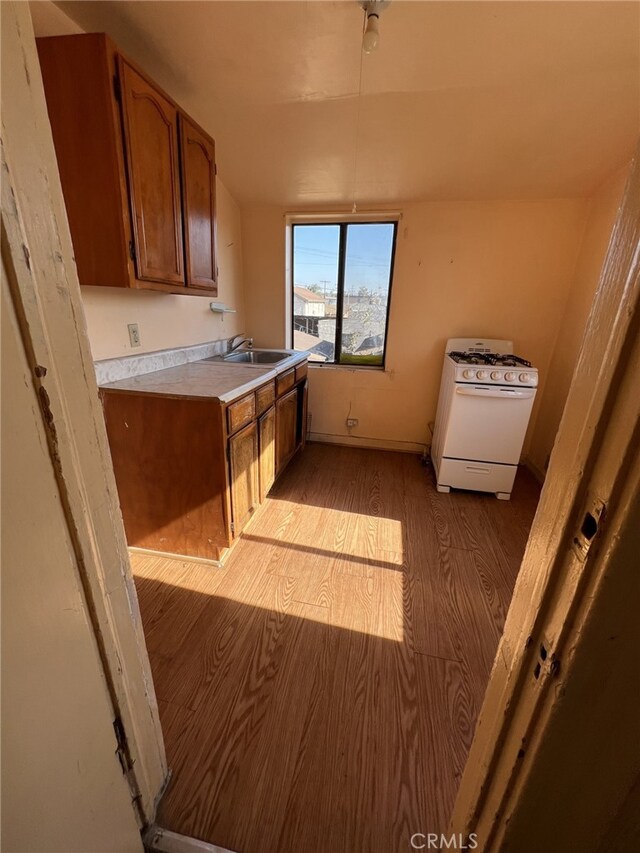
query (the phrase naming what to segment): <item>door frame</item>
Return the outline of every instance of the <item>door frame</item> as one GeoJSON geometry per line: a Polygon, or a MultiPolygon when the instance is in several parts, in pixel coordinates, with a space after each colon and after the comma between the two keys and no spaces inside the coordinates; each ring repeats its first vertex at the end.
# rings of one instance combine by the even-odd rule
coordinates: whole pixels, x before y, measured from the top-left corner
{"type": "Polygon", "coordinates": [[[85,321],[75,263],[28,3],[2,2],[2,255],[45,430],[62,504],[66,516],[113,707],[118,753],[131,790],[132,802],[140,827],[151,823],[168,774],[163,737],[129,558],[85,321]]]}
{"type": "MultiPolygon", "coordinates": [[[[95,377],[28,5],[7,1],[2,3],[3,75],[12,84],[2,89],[2,251],[60,491],[117,720],[123,729],[122,757],[139,823],[152,823],[158,798],[167,780],[166,755],[95,377]]],[[[590,491],[607,450],[607,436],[613,428],[624,443],[634,432],[633,395],[624,401],[620,392],[632,366],[632,343],[640,298],[640,165],[636,154],[611,240],[545,484],[459,790],[451,825],[455,832],[483,832],[487,851],[499,848],[511,810],[522,796],[528,770],[536,755],[535,745],[524,762],[518,757],[524,725],[531,744],[540,743],[557,701],[553,687],[559,661],[565,675],[575,663],[566,653],[570,640],[586,623],[590,608],[582,606],[589,590],[591,607],[597,602],[598,584],[610,565],[604,541],[625,518],[624,487],[637,471],[627,458],[609,461],[607,487],[594,496],[590,491]],[[609,521],[582,560],[572,543],[578,537],[582,518],[596,507],[595,498],[606,504],[609,521]],[[543,638],[550,644],[540,679],[528,678],[543,638]]]]}
{"type": "Polygon", "coordinates": [[[576,367],[539,502],[454,807],[449,829],[464,835],[477,834],[483,853],[500,850],[509,830],[509,820],[520,808],[528,808],[526,783],[535,768],[555,715],[562,712],[564,686],[588,655],[602,656],[603,650],[582,641],[598,607],[606,580],[616,568],[616,548],[633,534],[633,496],[640,475],[637,448],[640,399],[637,390],[640,308],[640,144],[636,151],[611,236],[576,367]]]}

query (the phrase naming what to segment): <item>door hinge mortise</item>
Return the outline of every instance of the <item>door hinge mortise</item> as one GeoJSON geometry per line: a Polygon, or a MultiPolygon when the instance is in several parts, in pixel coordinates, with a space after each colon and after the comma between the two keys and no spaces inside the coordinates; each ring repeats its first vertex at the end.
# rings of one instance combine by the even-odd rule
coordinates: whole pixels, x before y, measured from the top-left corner
{"type": "Polygon", "coordinates": [[[578,522],[580,526],[574,535],[573,542],[573,550],[581,561],[586,560],[588,554],[594,542],[598,537],[605,517],[606,505],[603,501],[597,498],[592,498],[588,502],[583,514],[578,522]]]}
{"type": "Polygon", "coordinates": [[[118,716],[113,720],[113,725],[116,741],[116,752],[123,774],[127,780],[133,805],[135,810],[138,823],[142,826],[146,823],[142,806],[142,798],[133,769],[133,760],[132,762],[127,738],[121,718],[118,716]]]}
{"type": "Polygon", "coordinates": [[[136,258],[135,245],[133,240],[129,240],[129,254],[132,261],[135,261],[136,258]]]}
{"type": "Polygon", "coordinates": [[[114,719],[113,725],[117,744],[116,753],[123,771],[123,774],[127,775],[130,771],[132,766],[129,760],[129,755],[127,739],[122,722],[119,716],[114,719]]]}

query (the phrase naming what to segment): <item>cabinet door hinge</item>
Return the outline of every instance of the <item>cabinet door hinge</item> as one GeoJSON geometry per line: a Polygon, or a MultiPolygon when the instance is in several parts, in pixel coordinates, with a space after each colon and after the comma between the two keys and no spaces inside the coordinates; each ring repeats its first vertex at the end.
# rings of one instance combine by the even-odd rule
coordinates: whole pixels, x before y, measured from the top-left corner
{"type": "Polygon", "coordinates": [[[121,89],[119,77],[116,75],[114,75],[113,80],[113,84],[114,96],[119,103],[121,100],[121,89]]]}
{"type": "Polygon", "coordinates": [[[232,521],[230,525],[231,533],[234,534],[235,534],[235,523],[233,522],[232,521]]]}
{"type": "Polygon", "coordinates": [[[131,240],[129,242],[129,254],[132,261],[135,261],[136,257],[135,247],[134,242],[135,241],[131,240]]]}

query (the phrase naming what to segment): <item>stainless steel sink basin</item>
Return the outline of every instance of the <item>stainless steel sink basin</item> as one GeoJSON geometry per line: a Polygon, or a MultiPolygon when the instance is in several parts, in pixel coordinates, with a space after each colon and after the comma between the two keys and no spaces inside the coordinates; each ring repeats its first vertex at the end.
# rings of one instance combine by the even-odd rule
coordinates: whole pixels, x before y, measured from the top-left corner
{"type": "Polygon", "coordinates": [[[243,351],[241,352],[235,352],[228,355],[224,356],[224,361],[245,363],[258,364],[275,364],[289,357],[289,353],[277,351],[243,351]]]}
{"type": "Polygon", "coordinates": [[[259,350],[244,350],[231,353],[224,356],[217,356],[203,360],[208,361],[221,361],[237,363],[254,364],[276,364],[288,358],[290,353],[281,351],[259,350]]]}

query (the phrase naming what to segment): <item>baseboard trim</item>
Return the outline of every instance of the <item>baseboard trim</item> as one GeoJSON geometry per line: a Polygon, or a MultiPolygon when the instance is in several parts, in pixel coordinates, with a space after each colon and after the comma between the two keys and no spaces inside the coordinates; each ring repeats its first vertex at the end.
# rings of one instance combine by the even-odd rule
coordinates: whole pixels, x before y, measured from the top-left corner
{"type": "Polygon", "coordinates": [[[153,825],[144,833],[143,840],[144,848],[149,853],[234,853],[226,849],[191,837],[185,836],[153,825]]]}
{"type": "Polygon", "coordinates": [[[526,459],[523,464],[527,468],[541,486],[544,484],[546,476],[544,472],[534,463],[530,460],[526,459]]]}
{"type": "Polygon", "coordinates": [[[386,439],[319,433],[311,432],[307,439],[312,442],[332,444],[355,447],[423,454],[427,449],[427,445],[420,443],[404,441],[398,441],[386,439]]]}
{"type": "Polygon", "coordinates": [[[224,567],[226,560],[231,549],[224,549],[224,552],[220,560],[215,560],[207,558],[192,556],[170,552],[159,551],[151,549],[142,548],[135,546],[128,546],[129,553],[132,553],[177,560],[207,565],[219,568],[224,567]]]}

